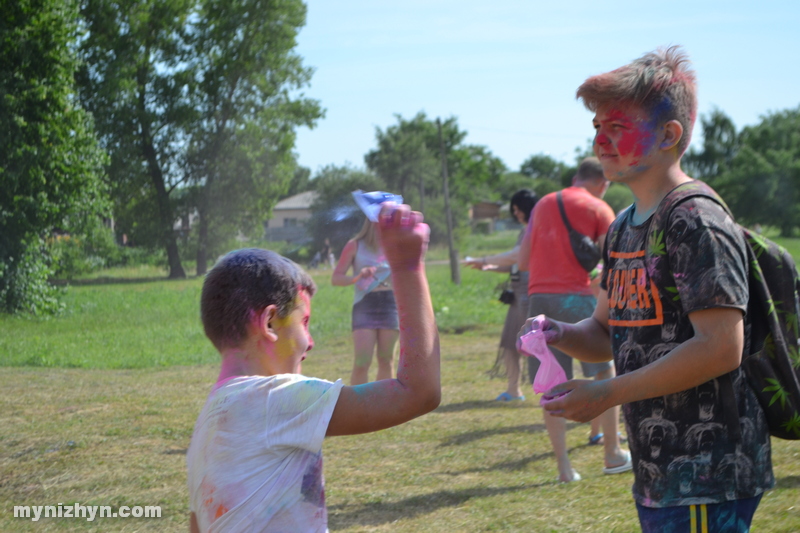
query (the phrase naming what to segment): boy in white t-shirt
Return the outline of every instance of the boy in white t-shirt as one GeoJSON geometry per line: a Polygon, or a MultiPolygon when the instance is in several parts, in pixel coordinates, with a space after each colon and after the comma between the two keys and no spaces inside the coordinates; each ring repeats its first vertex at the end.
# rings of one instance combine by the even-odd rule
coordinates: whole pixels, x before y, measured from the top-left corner
{"type": "Polygon", "coordinates": [[[192,532],[278,531],[283,532],[325,532],[327,528],[321,448],[324,437],[372,432],[400,424],[437,408],[441,397],[438,336],[423,261],[430,231],[420,215],[404,205],[384,204],[377,225],[391,270],[400,320],[400,360],[396,378],[350,387],[300,375],[300,365],[314,344],[308,329],[315,283],[299,266],[274,252],[258,249],[238,250],[227,255],[207,274],[201,298],[201,313],[205,332],[222,356],[220,376],[198,418],[187,456],[188,478],[192,532]]]}

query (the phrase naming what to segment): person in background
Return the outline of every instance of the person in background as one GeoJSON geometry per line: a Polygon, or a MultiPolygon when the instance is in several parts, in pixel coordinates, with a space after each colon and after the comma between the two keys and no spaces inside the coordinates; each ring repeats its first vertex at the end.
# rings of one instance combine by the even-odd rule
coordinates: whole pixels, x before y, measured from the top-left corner
{"type": "Polygon", "coordinates": [[[529,189],[521,189],[512,195],[509,206],[512,217],[523,225],[514,248],[506,252],[467,260],[463,263],[473,268],[489,272],[510,273],[510,288],[513,293],[513,300],[509,305],[501,335],[498,358],[491,373],[497,373],[501,365],[505,366],[507,381],[507,389],[497,397],[496,401],[506,402],[526,400],[520,385],[521,379],[522,357],[516,347],[518,333],[528,316],[528,271],[521,272],[517,265],[520,243],[525,233],[525,229],[532,211],[538,199],[537,195],[529,189]]]}
{"type": "MultiPolygon", "coordinates": [[[[596,301],[591,286],[590,275],[577,260],[558,203],[559,193],[553,192],[543,197],[538,203],[528,227],[528,235],[521,243],[519,265],[520,270],[529,270],[529,316],[544,314],[571,323],[590,317],[596,301]]],[[[576,231],[591,238],[596,244],[602,244],[609,226],[614,219],[613,210],[602,199],[609,185],[597,157],[588,157],[580,163],[572,186],[560,191],[567,219],[576,231]]],[[[599,415],[599,422],[603,430],[605,474],[616,474],[631,470],[631,454],[620,448],[619,419],[619,407],[614,406],[599,415]]],[[[580,475],[572,468],[568,455],[566,441],[566,420],[546,415],[544,420],[558,464],[559,480],[565,482],[580,480],[580,475]]],[[[616,375],[610,361],[596,363],[580,363],[584,376],[603,381],[616,375]]],[[[573,358],[554,348],[553,353],[569,379],[573,377],[573,358]]],[[[537,359],[529,358],[529,371],[532,382],[540,365],[537,359]]],[[[590,435],[590,445],[595,437],[590,435]]]]}
{"type": "Polygon", "coordinates": [[[361,229],[344,247],[332,274],[331,281],[334,286],[344,286],[355,285],[355,293],[352,311],[352,331],[355,355],[351,378],[351,385],[366,383],[373,356],[377,355],[378,367],[376,380],[390,379],[393,374],[393,358],[399,335],[399,324],[396,304],[391,282],[389,265],[373,223],[366,219],[361,229]],[[347,273],[352,269],[352,275],[347,273]]]}
{"type": "Polygon", "coordinates": [[[325,238],[321,249],[319,253],[320,257],[320,262],[326,269],[329,265],[331,269],[334,268],[335,262],[335,258],[329,238],[325,238]]]}

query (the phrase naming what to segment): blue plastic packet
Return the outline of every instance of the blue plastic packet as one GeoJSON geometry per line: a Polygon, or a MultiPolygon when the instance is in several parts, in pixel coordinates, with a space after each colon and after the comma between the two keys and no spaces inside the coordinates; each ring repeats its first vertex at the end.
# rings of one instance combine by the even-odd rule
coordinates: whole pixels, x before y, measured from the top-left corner
{"type": "Polygon", "coordinates": [[[392,202],[399,204],[403,204],[403,196],[381,191],[365,192],[361,190],[351,192],[356,203],[365,214],[370,221],[377,222],[381,208],[381,204],[385,202],[392,202]]]}

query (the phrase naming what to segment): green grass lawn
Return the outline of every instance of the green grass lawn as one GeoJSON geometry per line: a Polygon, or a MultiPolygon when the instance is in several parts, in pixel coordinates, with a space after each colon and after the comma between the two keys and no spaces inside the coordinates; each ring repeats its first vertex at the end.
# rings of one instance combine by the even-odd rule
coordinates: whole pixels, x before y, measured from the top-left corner
{"type": "MultiPolygon", "coordinates": [[[[138,282],[70,286],[66,292],[67,313],[50,319],[0,317],[0,462],[0,531],[187,531],[185,453],[197,415],[216,376],[218,356],[203,335],[197,312],[201,280],[166,281],[157,270],[105,273],[105,278],[138,278],[138,282]],[[13,518],[13,505],[69,505],[77,502],[83,505],[161,505],[161,519],[44,519],[37,523],[13,518]]],[[[556,482],[557,473],[538,402],[532,393],[526,402],[506,406],[491,401],[504,387],[503,381],[489,379],[485,373],[492,365],[506,308],[496,300],[495,286],[504,276],[463,269],[461,287],[451,285],[448,265],[427,266],[442,343],[442,404],[435,412],[401,426],[373,434],[327,439],[324,449],[330,531],[455,532],[491,531],[630,532],[639,528],[630,492],[631,475],[603,476],[601,448],[587,446],[588,424],[569,423],[567,436],[571,459],[584,480],[565,485],[556,482]]],[[[349,330],[352,289],[331,287],[328,270],[312,272],[320,287],[313,303],[312,330],[317,345],[304,364],[306,374],[328,379],[347,378],[353,361],[349,330]]],[[[754,520],[753,532],[800,532],[800,443],[774,439],[773,460],[778,487],[766,494],[754,520]]],[[[476,239],[467,255],[491,253],[514,245],[515,232],[504,232],[492,246],[476,239]]]]}

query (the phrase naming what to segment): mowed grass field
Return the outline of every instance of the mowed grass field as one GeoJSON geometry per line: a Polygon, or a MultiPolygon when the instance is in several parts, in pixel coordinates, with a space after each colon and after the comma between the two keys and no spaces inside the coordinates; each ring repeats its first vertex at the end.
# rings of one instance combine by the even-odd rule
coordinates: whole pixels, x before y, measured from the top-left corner
{"type": "MultiPolygon", "coordinates": [[[[143,281],[153,273],[110,272],[105,277],[135,276],[140,282],[72,286],[66,291],[67,313],[50,319],[0,318],[0,531],[187,531],[188,521],[185,457],[194,422],[217,373],[217,355],[203,335],[197,312],[201,279],[143,281]],[[162,518],[43,519],[38,522],[13,517],[13,505],[161,505],[162,518]]],[[[577,532],[638,531],[638,523],[630,492],[632,474],[602,475],[602,448],[587,446],[588,424],[569,423],[568,440],[574,466],[584,478],[578,483],[560,484],[537,397],[530,393],[527,401],[508,406],[491,400],[505,388],[503,380],[488,378],[506,308],[496,300],[495,286],[504,276],[462,269],[462,286],[451,285],[448,265],[427,266],[442,340],[442,404],[435,412],[401,426],[373,434],[328,439],[324,446],[327,506],[331,531],[469,532],[476,531],[577,532]]],[[[328,379],[348,378],[352,362],[349,322],[352,290],[330,287],[328,271],[314,271],[320,289],[313,301],[312,330],[317,345],[304,364],[304,373],[328,379]]],[[[800,532],[800,443],[773,439],[773,458],[777,487],[766,494],[754,520],[754,532],[800,532]]],[[[507,232],[473,243],[472,256],[510,247],[516,235],[507,232]]],[[[435,249],[430,257],[446,256],[435,249]]]]}

